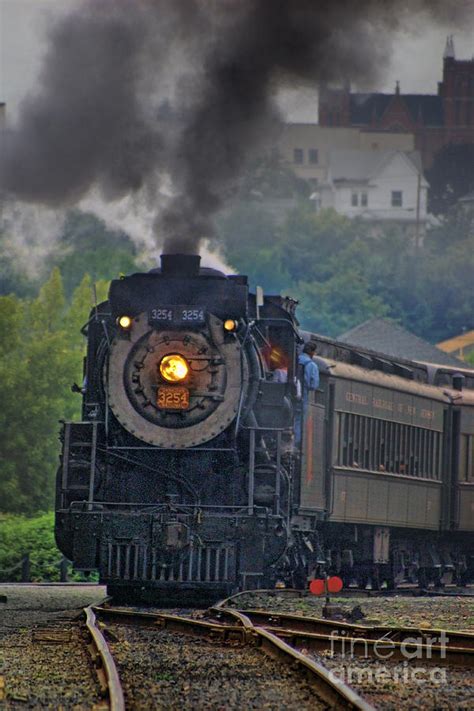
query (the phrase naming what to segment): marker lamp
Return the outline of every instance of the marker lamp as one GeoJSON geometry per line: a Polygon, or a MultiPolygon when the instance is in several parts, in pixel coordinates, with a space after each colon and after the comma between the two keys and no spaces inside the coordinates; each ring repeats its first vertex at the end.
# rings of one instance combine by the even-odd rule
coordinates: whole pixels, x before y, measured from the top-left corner
{"type": "Polygon", "coordinates": [[[238,325],[237,321],[236,321],[232,319],[226,319],[224,323],[224,329],[229,332],[233,332],[237,330],[238,325]]]}
{"type": "Polygon", "coordinates": [[[127,330],[131,328],[132,324],[132,318],[127,315],[123,315],[118,318],[118,323],[121,328],[125,330],[127,330]]]}

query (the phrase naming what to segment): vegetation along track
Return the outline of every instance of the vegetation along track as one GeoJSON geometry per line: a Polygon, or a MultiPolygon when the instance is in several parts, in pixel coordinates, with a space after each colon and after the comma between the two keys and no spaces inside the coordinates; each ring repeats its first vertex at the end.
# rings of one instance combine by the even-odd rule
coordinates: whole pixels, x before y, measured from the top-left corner
{"type": "MultiPolygon", "coordinates": [[[[335,677],[317,660],[291,646],[269,629],[256,625],[243,613],[228,610],[225,620],[193,619],[179,615],[141,612],[107,607],[93,607],[87,615],[96,617],[105,628],[99,635],[102,645],[107,641],[119,671],[105,673],[109,680],[121,678],[126,708],[149,708],[153,697],[153,708],[218,708],[222,707],[273,708],[347,708],[368,710],[373,708],[344,683],[335,677]]],[[[111,704],[111,709],[123,709],[118,700],[118,705],[111,704]]]]}

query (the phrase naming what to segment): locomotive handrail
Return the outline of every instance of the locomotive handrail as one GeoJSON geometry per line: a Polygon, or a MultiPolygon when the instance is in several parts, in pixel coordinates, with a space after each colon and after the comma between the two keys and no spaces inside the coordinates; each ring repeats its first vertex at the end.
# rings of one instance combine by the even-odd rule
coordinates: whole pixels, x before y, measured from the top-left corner
{"type": "MultiPolygon", "coordinates": [[[[227,510],[234,515],[246,512],[246,507],[241,505],[237,506],[229,505],[209,505],[187,504],[176,504],[172,505],[173,511],[188,513],[195,513],[199,511],[220,510],[227,510]],[[192,509],[188,512],[186,509],[192,509]]],[[[170,504],[165,503],[160,504],[145,502],[112,502],[94,501],[93,505],[100,508],[96,509],[96,513],[107,510],[107,508],[131,508],[136,509],[139,507],[144,508],[161,509],[164,511],[169,511],[170,504]]],[[[73,511],[81,510],[87,508],[89,502],[82,500],[77,500],[70,503],[69,509],[73,511]]],[[[267,513],[267,507],[256,505],[255,510],[263,514],[267,513]]]]}
{"type": "MultiPolygon", "coordinates": [[[[98,321],[99,316],[98,312],[94,312],[93,316],[91,316],[85,324],[81,327],[80,331],[81,335],[87,336],[87,332],[86,330],[92,321],[98,321]]],[[[106,316],[111,317],[113,313],[109,312],[103,312],[99,315],[103,316],[106,316]]]]}
{"type": "Polygon", "coordinates": [[[266,317],[257,319],[258,323],[263,322],[282,322],[290,326],[294,334],[296,335],[298,344],[300,345],[305,342],[300,333],[296,328],[291,320],[277,317],[266,317]]]}
{"type": "MultiPolygon", "coordinates": [[[[136,450],[140,451],[144,450],[161,451],[172,451],[177,452],[176,448],[163,447],[155,445],[156,446],[108,446],[106,451],[125,450],[136,450]]],[[[196,447],[186,447],[186,452],[201,452],[205,451],[220,452],[236,452],[236,447],[202,447],[198,446],[196,447]]]]}
{"type": "Polygon", "coordinates": [[[258,426],[243,426],[242,429],[244,430],[267,431],[285,432],[289,432],[293,430],[293,428],[291,427],[281,427],[283,428],[275,427],[262,426],[256,425],[258,426]]]}

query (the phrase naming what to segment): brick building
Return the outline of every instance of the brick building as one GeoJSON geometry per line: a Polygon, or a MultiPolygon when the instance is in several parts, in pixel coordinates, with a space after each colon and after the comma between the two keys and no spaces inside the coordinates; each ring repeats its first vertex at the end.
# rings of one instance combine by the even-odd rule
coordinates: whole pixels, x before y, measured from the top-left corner
{"type": "Polygon", "coordinates": [[[456,60],[455,55],[453,38],[448,36],[443,62],[443,79],[438,85],[438,95],[418,94],[402,94],[398,83],[394,94],[372,93],[353,93],[348,83],[343,88],[335,89],[324,85],[320,87],[319,100],[319,125],[324,126],[354,127],[367,131],[399,133],[413,133],[415,137],[415,149],[421,153],[424,170],[429,169],[437,152],[443,147],[449,144],[474,144],[474,60],[456,60]]]}

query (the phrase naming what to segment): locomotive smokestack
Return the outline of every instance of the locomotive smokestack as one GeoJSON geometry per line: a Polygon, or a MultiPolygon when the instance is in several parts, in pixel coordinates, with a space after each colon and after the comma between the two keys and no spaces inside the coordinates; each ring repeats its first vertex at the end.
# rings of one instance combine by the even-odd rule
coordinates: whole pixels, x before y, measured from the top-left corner
{"type": "Polygon", "coordinates": [[[172,277],[177,276],[194,277],[199,275],[199,271],[201,258],[199,255],[183,254],[161,254],[161,270],[163,275],[172,277]]]}

